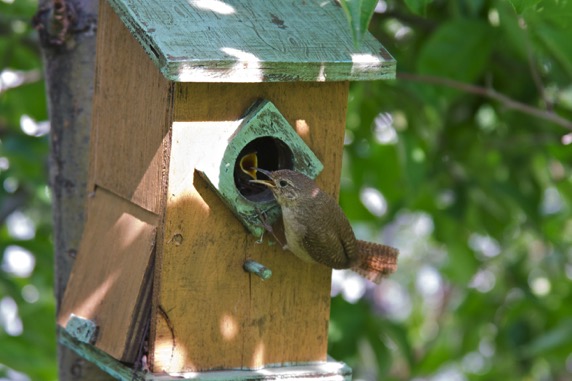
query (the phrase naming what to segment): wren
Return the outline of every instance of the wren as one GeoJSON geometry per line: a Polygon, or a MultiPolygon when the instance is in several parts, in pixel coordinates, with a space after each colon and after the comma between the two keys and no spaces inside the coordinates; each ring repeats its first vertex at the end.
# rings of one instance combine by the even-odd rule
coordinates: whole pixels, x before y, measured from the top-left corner
{"type": "MultiPolygon", "coordinates": [[[[270,180],[250,180],[250,182],[266,185],[272,192],[282,212],[286,244],[284,248],[292,252],[301,259],[308,262],[317,263],[336,269],[350,269],[376,283],[380,283],[383,277],[396,271],[398,250],[392,247],[375,243],[357,240],[346,216],[336,201],[328,194],[319,188],[313,180],[298,172],[285,169],[270,172],[256,167],[257,171],[267,176],[270,180]]],[[[268,230],[272,231],[270,226],[265,226],[268,230]]]]}

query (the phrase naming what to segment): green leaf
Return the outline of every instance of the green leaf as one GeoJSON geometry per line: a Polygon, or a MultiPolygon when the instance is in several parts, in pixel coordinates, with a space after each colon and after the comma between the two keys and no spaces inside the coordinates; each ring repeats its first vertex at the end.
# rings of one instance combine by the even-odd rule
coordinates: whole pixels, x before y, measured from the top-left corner
{"type": "Polygon", "coordinates": [[[410,10],[414,13],[421,15],[425,15],[426,14],[427,6],[431,1],[432,0],[405,0],[405,3],[409,9],[410,10]]]}
{"type": "Polygon", "coordinates": [[[525,11],[535,6],[541,1],[539,0],[509,0],[509,1],[515,10],[518,14],[522,14],[525,11]]]}
{"type": "Polygon", "coordinates": [[[535,44],[535,49],[547,55],[546,59],[556,61],[566,72],[567,77],[572,75],[572,65],[569,60],[572,55],[572,47],[569,41],[570,32],[572,24],[570,22],[572,15],[572,2],[566,1],[544,1],[536,8],[530,8],[525,10],[522,16],[526,24],[526,30],[531,36],[531,42],[535,44]]]}
{"type": "Polygon", "coordinates": [[[418,71],[421,73],[444,77],[466,82],[472,82],[480,76],[489,62],[494,40],[494,33],[490,26],[482,21],[461,19],[448,22],[442,25],[430,38],[422,48],[417,65],[418,71]]]}
{"type": "Polygon", "coordinates": [[[568,345],[568,348],[572,342],[572,319],[568,318],[563,320],[558,326],[536,338],[522,349],[523,353],[526,357],[534,357],[542,355],[551,350],[568,345]]]}
{"type": "Polygon", "coordinates": [[[357,48],[362,42],[364,37],[378,1],[376,0],[340,0],[340,3],[348,19],[352,33],[354,44],[357,48]]]}
{"type": "Polygon", "coordinates": [[[572,57],[572,44],[570,44],[570,40],[568,35],[562,34],[560,30],[556,26],[545,24],[544,25],[540,24],[538,29],[534,29],[539,40],[544,46],[546,50],[550,53],[563,68],[568,75],[572,75],[572,63],[569,58],[572,57]]]}

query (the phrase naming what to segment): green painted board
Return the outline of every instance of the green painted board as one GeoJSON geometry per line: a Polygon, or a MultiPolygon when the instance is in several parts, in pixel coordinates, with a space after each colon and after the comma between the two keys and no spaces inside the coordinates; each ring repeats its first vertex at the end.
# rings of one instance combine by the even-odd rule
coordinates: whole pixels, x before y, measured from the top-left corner
{"type": "MultiPolygon", "coordinates": [[[[280,209],[270,191],[267,190],[268,200],[248,199],[241,194],[235,179],[235,165],[240,159],[239,154],[251,143],[260,138],[270,138],[275,139],[283,143],[291,154],[291,166],[279,166],[276,158],[276,167],[267,167],[266,163],[260,162],[261,168],[269,170],[286,169],[293,169],[315,179],[323,168],[323,164],[303,141],[279,110],[269,101],[265,100],[256,102],[250,109],[243,118],[235,121],[211,122],[175,122],[175,124],[186,128],[193,128],[197,136],[208,136],[208,141],[196,148],[201,152],[201,159],[196,168],[237,217],[254,236],[260,237],[265,231],[261,224],[259,213],[264,212],[268,223],[272,224],[281,217],[280,209]]],[[[272,146],[273,158],[278,157],[278,148],[272,146]]],[[[257,152],[254,147],[248,152],[257,152]]]]}
{"type": "Polygon", "coordinates": [[[349,25],[342,9],[334,0],[108,0],[121,19],[168,80],[180,82],[235,82],[343,81],[388,79],[395,78],[395,61],[380,43],[368,33],[359,49],[354,46],[349,25]]]}

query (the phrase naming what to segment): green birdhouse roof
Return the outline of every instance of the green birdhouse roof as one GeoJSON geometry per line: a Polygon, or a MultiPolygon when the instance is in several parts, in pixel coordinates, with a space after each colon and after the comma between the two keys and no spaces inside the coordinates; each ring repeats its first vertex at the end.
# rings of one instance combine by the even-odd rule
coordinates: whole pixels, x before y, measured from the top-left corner
{"type": "Polygon", "coordinates": [[[368,33],[358,48],[354,44],[350,28],[342,8],[333,0],[108,0],[121,19],[167,79],[179,82],[268,82],[370,80],[395,78],[395,60],[379,42],[368,33]]]}

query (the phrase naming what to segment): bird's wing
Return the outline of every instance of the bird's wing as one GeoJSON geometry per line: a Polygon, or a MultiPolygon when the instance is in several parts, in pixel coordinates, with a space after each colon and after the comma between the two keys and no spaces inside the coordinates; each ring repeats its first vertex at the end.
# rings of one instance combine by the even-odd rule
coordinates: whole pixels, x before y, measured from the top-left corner
{"type": "MultiPolygon", "coordinates": [[[[340,216],[340,218],[333,218],[318,218],[314,224],[308,226],[302,241],[303,246],[313,259],[322,264],[337,269],[343,269],[352,267],[355,263],[357,256],[355,244],[355,239],[349,223],[345,220],[345,216],[340,216]]],[[[330,214],[338,212],[330,210],[330,214]]],[[[340,208],[339,213],[343,213],[340,208]]]]}

